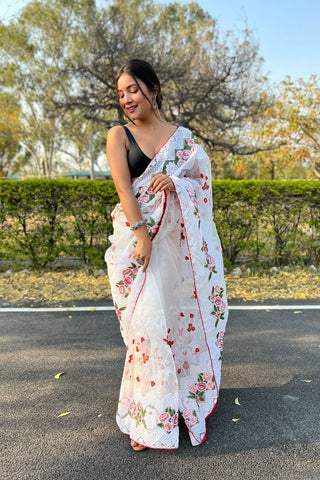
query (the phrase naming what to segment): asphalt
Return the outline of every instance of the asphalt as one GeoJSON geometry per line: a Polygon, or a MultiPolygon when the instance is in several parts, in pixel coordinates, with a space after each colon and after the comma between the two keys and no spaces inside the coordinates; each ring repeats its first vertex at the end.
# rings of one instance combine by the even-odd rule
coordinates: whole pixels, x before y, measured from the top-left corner
{"type": "Polygon", "coordinates": [[[171,451],[149,450],[135,453],[129,446],[129,439],[118,430],[115,420],[115,416],[125,352],[114,311],[82,311],[0,313],[0,480],[177,480],[228,479],[255,480],[315,480],[320,478],[319,358],[320,348],[319,324],[320,310],[303,310],[304,302],[300,302],[296,310],[231,310],[226,335],[219,406],[208,421],[208,439],[202,446],[192,447],[185,429],[181,426],[179,450],[171,451]],[[58,379],[53,378],[58,372],[66,372],[58,379]],[[58,414],[69,412],[58,419],[58,414]],[[237,397],[240,405],[234,404],[237,397]]]}

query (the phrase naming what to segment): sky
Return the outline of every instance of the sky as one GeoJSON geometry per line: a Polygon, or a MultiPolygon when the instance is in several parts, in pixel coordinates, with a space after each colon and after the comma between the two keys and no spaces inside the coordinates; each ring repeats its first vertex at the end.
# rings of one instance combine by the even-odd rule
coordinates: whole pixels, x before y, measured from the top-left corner
{"type": "MultiPolygon", "coordinates": [[[[237,32],[246,24],[253,33],[255,39],[258,43],[260,55],[265,59],[263,70],[267,74],[272,82],[278,83],[288,75],[294,80],[298,78],[309,79],[312,74],[320,75],[320,0],[314,0],[197,0],[197,3],[217,20],[220,31],[232,30],[237,32]]],[[[24,6],[28,3],[28,0],[0,0],[0,19],[15,15],[24,6]]],[[[179,0],[181,4],[189,3],[189,0],[179,0]]],[[[170,3],[170,0],[160,0],[160,3],[170,3]]],[[[104,4],[104,0],[97,0],[98,5],[104,4]]]]}

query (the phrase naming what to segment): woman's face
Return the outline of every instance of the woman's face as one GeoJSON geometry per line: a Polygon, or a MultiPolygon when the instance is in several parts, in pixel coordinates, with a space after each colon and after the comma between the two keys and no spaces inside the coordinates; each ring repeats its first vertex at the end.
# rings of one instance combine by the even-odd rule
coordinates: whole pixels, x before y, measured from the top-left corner
{"type": "Polygon", "coordinates": [[[153,111],[152,106],[153,97],[144,83],[139,79],[139,84],[144,93],[149,98],[150,104],[143,94],[133,77],[126,73],[124,73],[118,78],[117,91],[120,105],[126,114],[132,121],[141,119],[142,120],[153,111]]]}

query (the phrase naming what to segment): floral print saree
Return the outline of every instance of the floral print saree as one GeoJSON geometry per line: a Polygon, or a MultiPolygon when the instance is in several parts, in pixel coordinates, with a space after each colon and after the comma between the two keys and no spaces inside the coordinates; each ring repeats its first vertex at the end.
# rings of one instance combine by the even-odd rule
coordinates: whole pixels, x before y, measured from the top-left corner
{"type": "Polygon", "coordinates": [[[105,256],[114,304],[124,342],[127,349],[117,414],[117,422],[120,430],[136,442],[149,448],[174,449],[178,448],[179,432],[178,421],[179,413],[187,427],[192,445],[198,445],[206,439],[206,419],[215,409],[218,399],[221,371],[221,358],[224,334],[228,313],[221,247],[212,214],[211,168],[209,159],[204,150],[192,133],[187,128],[179,127],[157,153],[141,176],[133,182],[132,187],[140,206],[142,217],[146,222],[153,246],[150,263],[144,274],[133,253],[136,239],[119,203],[112,213],[114,232],[110,237],[111,244],[105,256]],[[170,175],[175,187],[175,192],[154,192],[148,188],[151,178],[158,173],[170,175]]]}

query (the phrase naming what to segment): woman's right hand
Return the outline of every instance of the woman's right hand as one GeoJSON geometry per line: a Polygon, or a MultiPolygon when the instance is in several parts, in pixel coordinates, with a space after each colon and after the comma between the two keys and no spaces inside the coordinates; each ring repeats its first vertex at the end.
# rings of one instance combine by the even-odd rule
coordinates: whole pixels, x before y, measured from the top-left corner
{"type": "Polygon", "coordinates": [[[151,256],[152,248],[152,243],[147,230],[146,227],[142,227],[135,232],[137,237],[137,244],[134,251],[135,257],[140,259],[144,262],[142,267],[142,271],[145,272],[149,264],[151,256]],[[143,230],[143,232],[139,232],[139,230],[143,230]]]}

